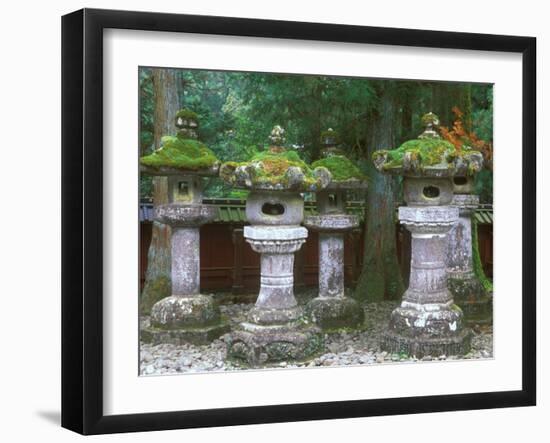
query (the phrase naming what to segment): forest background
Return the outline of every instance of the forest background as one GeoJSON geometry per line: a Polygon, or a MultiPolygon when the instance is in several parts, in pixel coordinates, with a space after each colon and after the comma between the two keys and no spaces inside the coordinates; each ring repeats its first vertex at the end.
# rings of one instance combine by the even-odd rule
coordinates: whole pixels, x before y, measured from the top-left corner
{"type": "MultiPolygon", "coordinates": [[[[489,84],[337,77],[309,75],[235,72],[152,68],[142,67],[139,71],[140,115],[139,156],[147,155],[160,146],[162,136],[175,134],[174,115],[178,109],[187,108],[199,115],[199,138],[223,161],[244,161],[267,146],[269,133],[275,124],[285,129],[287,147],[297,150],[304,160],[311,162],[319,158],[321,133],[330,127],[338,133],[341,150],[369,177],[369,187],[366,195],[353,196],[365,199],[365,244],[362,270],[356,292],[364,300],[398,299],[404,290],[397,260],[395,237],[396,207],[402,200],[402,178],[378,174],[370,160],[374,150],[395,148],[407,140],[416,138],[423,130],[420,116],[431,111],[440,117],[440,134],[459,149],[466,144],[484,153],[486,168],[476,176],[476,191],[482,203],[491,204],[493,196],[492,164],[493,150],[493,87],[489,84]]],[[[149,264],[144,292],[145,298],[156,299],[168,291],[169,260],[162,239],[167,236],[153,232],[153,241],[149,253],[149,264]]],[[[212,178],[206,185],[205,196],[209,198],[245,198],[248,192],[227,187],[219,178],[212,178]]],[[[143,173],[140,178],[140,198],[162,202],[163,185],[143,173]]],[[[167,228],[156,226],[157,231],[167,228]]],[[[306,199],[315,197],[307,194],[306,199]]]]}

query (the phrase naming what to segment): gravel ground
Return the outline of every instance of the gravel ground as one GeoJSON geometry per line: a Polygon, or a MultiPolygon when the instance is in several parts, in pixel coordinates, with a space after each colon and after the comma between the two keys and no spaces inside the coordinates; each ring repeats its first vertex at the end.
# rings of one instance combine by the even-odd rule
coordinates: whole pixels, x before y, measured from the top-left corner
{"type": "MultiPolygon", "coordinates": [[[[391,312],[396,306],[396,302],[381,302],[365,305],[366,320],[366,330],[325,334],[326,353],[305,364],[295,364],[282,362],[277,366],[291,368],[328,366],[382,364],[417,361],[413,358],[405,358],[396,354],[390,354],[380,350],[379,343],[388,321],[391,312]]],[[[140,352],[140,375],[150,375],[220,371],[244,370],[224,360],[226,351],[225,344],[222,337],[209,345],[201,346],[187,344],[179,346],[168,344],[153,345],[141,343],[140,352]]],[[[492,326],[477,326],[473,328],[472,350],[463,359],[472,359],[493,358],[493,341],[492,326]]],[[[245,319],[246,312],[254,305],[251,304],[221,305],[222,314],[229,318],[234,326],[245,319]]],[[[426,357],[421,360],[458,360],[456,356],[441,356],[437,358],[426,357]]],[[[142,326],[147,325],[149,320],[146,316],[141,318],[142,326]]]]}

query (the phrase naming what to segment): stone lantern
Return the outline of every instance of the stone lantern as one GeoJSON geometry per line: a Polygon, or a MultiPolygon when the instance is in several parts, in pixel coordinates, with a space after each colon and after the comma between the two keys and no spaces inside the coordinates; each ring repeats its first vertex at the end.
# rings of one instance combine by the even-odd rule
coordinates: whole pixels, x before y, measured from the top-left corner
{"type": "Polygon", "coordinates": [[[323,146],[321,154],[324,158],[313,163],[312,167],[325,167],[331,172],[332,180],[327,187],[317,192],[317,208],[318,214],[305,217],[304,225],[309,229],[319,232],[319,295],[308,303],[307,310],[313,321],[323,329],[335,329],[345,327],[356,327],[364,321],[364,314],[362,306],[355,300],[344,295],[344,234],[359,225],[359,218],[355,215],[346,214],[346,205],[347,191],[354,189],[367,189],[367,183],[366,178],[357,167],[336,148],[337,138],[336,132],[329,129],[322,134],[321,141],[323,146]]]}
{"type": "Polygon", "coordinates": [[[204,144],[197,140],[198,121],[194,113],[187,110],[180,110],[176,116],[177,136],[166,136],[162,138],[160,148],[151,154],[140,159],[142,172],[153,175],[168,176],[168,203],[155,207],[155,220],[171,226],[171,271],[172,295],[159,301],[152,307],[150,327],[142,330],[141,339],[147,342],[180,344],[186,342],[206,344],[229,330],[228,325],[222,322],[219,309],[212,296],[200,294],[200,226],[213,220],[217,215],[218,207],[202,204],[202,177],[218,175],[219,162],[215,156],[204,144]]]}
{"type": "Polygon", "coordinates": [[[459,219],[457,224],[449,233],[447,264],[447,269],[449,281],[449,288],[453,295],[455,302],[462,308],[466,320],[470,323],[485,323],[491,320],[492,298],[486,293],[482,284],[474,272],[472,252],[472,216],[479,203],[479,197],[473,193],[474,189],[474,176],[454,176],[453,181],[454,196],[451,204],[459,209],[459,219]]]}
{"type": "Polygon", "coordinates": [[[294,255],[300,248],[307,238],[307,230],[301,226],[304,216],[304,204],[301,192],[314,192],[326,187],[330,180],[330,173],[324,168],[312,169],[304,163],[295,151],[287,151],[284,147],[284,130],[276,125],[270,136],[271,145],[268,150],[255,155],[250,161],[242,163],[228,162],[220,167],[220,176],[232,186],[251,190],[246,202],[246,215],[250,226],[244,227],[244,237],[254,251],[261,254],[261,272],[260,291],[256,302],[239,329],[232,332],[227,338],[228,358],[244,361],[252,367],[282,361],[298,361],[310,359],[323,349],[322,337],[318,328],[307,323],[302,309],[296,301],[293,288],[294,278],[293,273],[294,255]]]}
{"type": "Polygon", "coordinates": [[[462,310],[454,303],[452,293],[448,290],[446,265],[447,253],[447,235],[458,221],[459,209],[452,205],[454,176],[468,176],[480,170],[483,158],[479,152],[468,149],[457,150],[453,145],[441,139],[433,127],[439,124],[436,114],[430,113],[421,118],[427,129],[415,140],[411,140],[394,150],[376,151],[373,155],[374,166],[382,173],[404,176],[404,198],[407,205],[399,208],[399,220],[411,233],[411,265],[409,286],[403,296],[401,305],[392,312],[388,330],[383,339],[382,347],[389,352],[398,353],[402,352],[420,358],[424,356],[459,355],[467,353],[470,347],[471,331],[464,326],[462,310]]]}

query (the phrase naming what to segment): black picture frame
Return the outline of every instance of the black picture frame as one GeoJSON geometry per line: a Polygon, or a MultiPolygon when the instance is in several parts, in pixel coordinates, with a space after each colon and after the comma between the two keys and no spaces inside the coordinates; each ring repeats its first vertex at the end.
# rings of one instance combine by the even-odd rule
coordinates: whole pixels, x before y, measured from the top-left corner
{"type": "Polygon", "coordinates": [[[62,426],[83,434],[95,434],[326,419],[525,406],[536,405],[536,88],[536,38],[524,37],[356,26],[157,13],[83,9],[64,16],[62,20],[62,426]],[[325,41],[522,53],[523,78],[522,159],[523,208],[522,325],[522,389],[514,391],[365,400],[182,411],[106,416],[103,412],[102,274],[103,258],[102,222],[103,158],[102,142],[103,132],[103,31],[108,28],[325,41]]]}

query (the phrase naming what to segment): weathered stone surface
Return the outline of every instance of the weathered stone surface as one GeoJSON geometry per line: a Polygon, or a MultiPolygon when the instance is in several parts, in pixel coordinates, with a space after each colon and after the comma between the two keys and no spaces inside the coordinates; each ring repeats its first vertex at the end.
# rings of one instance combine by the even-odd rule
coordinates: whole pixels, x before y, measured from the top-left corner
{"type": "Polygon", "coordinates": [[[313,322],[323,329],[355,328],[361,325],[364,321],[364,312],[362,306],[354,299],[342,296],[340,297],[317,297],[309,302],[306,308],[306,312],[313,322]]]}
{"type": "Polygon", "coordinates": [[[310,229],[319,231],[319,289],[318,296],[309,302],[306,309],[309,317],[319,326],[324,329],[353,328],[361,324],[364,319],[364,313],[362,307],[355,300],[345,297],[344,292],[344,232],[350,230],[359,225],[359,221],[357,216],[345,214],[345,191],[342,189],[330,192],[322,191],[317,194],[317,208],[320,214],[306,217],[304,224],[310,229]]]}
{"type": "Polygon", "coordinates": [[[454,176],[453,179],[453,192],[455,196],[460,195],[468,195],[474,193],[475,181],[473,176],[454,176]]]}
{"type": "Polygon", "coordinates": [[[453,188],[452,181],[448,178],[436,178],[422,177],[418,178],[406,177],[404,181],[404,201],[410,206],[441,206],[450,204],[453,197],[453,188]]]}
{"type": "Polygon", "coordinates": [[[334,232],[341,232],[349,230],[359,226],[359,219],[356,215],[348,214],[327,214],[325,215],[314,215],[305,217],[304,224],[307,228],[315,231],[334,232]]]}
{"type": "Polygon", "coordinates": [[[492,322],[492,296],[487,294],[478,278],[473,273],[468,275],[449,277],[448,283],[450,292],[453,294],[453,298],[456,304],[461,307],[464,314],[464,319],[467,324],[487,324],[492,322]]]}
{"type": "Polygon", "coordinates": [[[231,360],[241,362],[251,366],[262,366],[283,361],[307,361],[319,355],[324,349],[322,334],[318,328],[310,326],[292,324],[269,328],[256,326],[252,324],[243,324],[243,328],[225,336],[227,347],[227,357],[231,360]]]}
{"type": "Polygon", "coordinates": [[[216,324],[208,326],[180,329],[165,329],[150,327],[141,329],[140,337],[141,341],[152,345],[165,344],[170,344],[180,346],[189,343],[197,345],[206,345],[230,331],[230,327],[229,323],[222,320],[216,324]]]}
{"type": "MultiPolygon", "coordinates": [[[[154,304],[151,310],[151,327],[143,331],[145,339],[155,343],[167,342],[172,343],[182,343],[186,341],[194,343],[205,343],[228,331],[227,326],[221,320],[219,308],[210,295],[200,294],[200,226],[215,218],[218,208],[213,206],[203,205],[199,202],[201,194],[199,179],[193,178],[189,181],[185,181],[182,192],[190,191],[192,204],[172,203],[155,207],[155,220],[171,225],[171,271],[172,295],[161,300],[154,304]]],[[[180,185],[182,177],[175,177],[171,183],[173,194],[178,194],[173,188],[180,185]]]]}
{"type": "Polygon", "coordinates": [[[303,199],[300,194],[293,192],[284,192],[252,191],[247,198],[246,211],[247,220],[253,225],[299,225],[303,219],[303,199]]]}
{"type": "MultiPolygon", "coordinates": [[[[481,283],[475,274],[473,268],[471,221],[472,212],[479,204],[479,196],[468,194],[458,194],[453,197],[452,205],[459,208],[460,216],[458,222],[448,234],[447,270],[449,279],[449,288],[456,302],[463,310],[466,320],[470,323],[486,323],[492,320],[492,300],[485,291],[481,283]]],[[[471,189],[468,182],[459,188],[464,192],[471,189]]]]}
{"type": "Polygon", "coordinates": [[[218,208],[212,205],[194,204],[182,204],[172,203],[170,204],[162,205],[155,207],[155,219],[161,223],[167,224],[174,227],[187,227],[198,227],[215,219],[218,213],[218,208]]]}
{"type": "Polygon", "coordinates": [[[463,329],[453,336],[449,336],[438,338],[431,337],[425,338],[421,336],[415,337],[410,337],[390,332],[384,334],[382,347],[386,352],[394,354],[402,354],[407,357],[412,356],[418,359],[426,357],[436,357],[453,355],[454,356],[461,356],[466,354],[470,351],[471,345],[471,331],[468,329],[463,329]]]}
{"type": "Polygon", "coordinates": [[[452,226],[457,222],[459,213],[458,208],[443,206],[421,207],[401,206],[398,211],[400,222],[409,230],[414,234],[430,234],[427,238],[437,236],[446,235],[452,226]]]}
{"type": "Polygon", "coordinates": [[[220,311],[217,305],[209,295],[196,294],[188,296],[174,295],[163,299],[155,304],[151,311],[151,322],[152,326],[163,329],[193,327],[198,327],[212,325],[220,321],[220,311]]]}
{"type": "Polygon", "coordinates": [[[294,294],[294,279],[293,275],[294,261],[294,254],[305,241],[307,234],[307,229],[297,226],[292,227],[284,226],[246,226],[244,230],[245,239],[255,251],[261,253],[261,282],[259,295],[254,309],[250,312],[249,321],[258,324],[276,324],[295,320],[301,316],[294,294]]]}
{"type": "Polygon", "coordinates": [[[382,345],[387,352],[402,352],[415,357],[464,354],[469,351],[470,341],[470,331],[463,326],[463,314],[460,308],[454,304],[452,295],[447,286],[447,276],[446,263],[448,244],[446,236],[458,219],[458,208],[446,206],[427,207],[421,206],[399,207],[399,219],[411,233],[411,269],[409,287],[405,293],[401,305],[392,312],[387,333],[384,337],[382,345]]]}
{"type": "Polygon", "coordinates": [[[344,297],[344,238],[342,233],[325,233],[321,232],[319,235],[319,297],[344,297]]]}
{"type": "Polygon", "coordinates": [[[200,232],[198,227],[177,227],[172,230],[171,246],[172,244],[172,265],[171,269],[172,281],[172,294],[177,295],[189,295],[198,294],[200,289],[200,232]]]}
{"type": "Polygon", "coordinates": [[[308,234],[307,230],[299,225],[303,219],[303,199],[298,193],[282,192],[261,192],[255,191],[248,197],[246,212],[252,226],[245,226],[243,235],[254,251],[261,253],[261,272],[260,291],[255,305],[248,314],[246,322],[242,322],[239,327],[226,337],[228,359],[243,361],[252,366],[257,366],[279,361],[291,361],[302,360],[312,357],[322,350],[322,338],[315,327],[306,326],[303,320],[303,312],[294,295],[294,255],[306,240],[308,234]]]}

